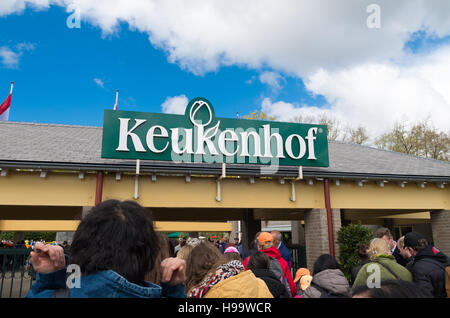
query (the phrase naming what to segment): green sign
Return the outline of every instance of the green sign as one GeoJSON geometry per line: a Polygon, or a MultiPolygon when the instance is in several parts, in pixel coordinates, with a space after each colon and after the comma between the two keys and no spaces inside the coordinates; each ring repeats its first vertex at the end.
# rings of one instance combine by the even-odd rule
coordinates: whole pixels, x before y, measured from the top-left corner
{"type": "Polygon", "coordinates": [[[320,125],[239,119],[221,118],[216,118],[211,103],[203,98],[195,98],[189,102],[184,115],[179,115],[111,110],[104,110],[104,120],[102,146],[102,158],[157,160],[172,161],[177,163],[186,162],[249,164],[279,166],[277,165],[329,167],[328,151],[327,130],[326,125],[320,125]]]}

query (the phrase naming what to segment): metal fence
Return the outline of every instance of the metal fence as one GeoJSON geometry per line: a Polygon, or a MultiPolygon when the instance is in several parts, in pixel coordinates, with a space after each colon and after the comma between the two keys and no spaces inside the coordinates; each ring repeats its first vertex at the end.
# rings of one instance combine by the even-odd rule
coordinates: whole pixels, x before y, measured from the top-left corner
{"type": "MultiPolygon", "coordinates": [[[[33,268],[29,257],[32,250],[28,249],[0,248],[0,298],[19,298],[24,297],[29,290],[36,277],[36,274],[33,268]]],[[[306,250],[305,246],[299,245],[290,245],[288,248],[292,255],[292,259],[291,272],[294,278],[297,268],[306,267],[306,250]]]]}
{"type": "Polygon", "coordinates": [[[288,248],[290,251],[292,255],[292,259],[291,272],[293,273],[293,277],[295,277],[295,273],[299,268],[306,267],[306,247],[302,245],[297,245],[293,244],[288,246],[288,248]]]}
{"type": "Polygon", "coordinates": [[[25,296],[35,279],[35,273],[31,264],[29,257],[31,249],[2,248],[0,251],[0,298],[20,298],[25,296]]]}

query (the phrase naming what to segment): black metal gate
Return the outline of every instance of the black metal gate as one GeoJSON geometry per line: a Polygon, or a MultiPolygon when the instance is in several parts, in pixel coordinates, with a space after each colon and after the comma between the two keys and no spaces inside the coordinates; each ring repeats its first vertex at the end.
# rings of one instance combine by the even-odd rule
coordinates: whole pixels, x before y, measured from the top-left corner
{"type": "Polygon", "coordinates": [[[35,279],[35,273],[31,264],[30,255],[31,249],[2,248],[0,251],[0,298],[20,298],[25,296],[35,279]]]}
{"type": "Polygon", "coordinates": [[[302,245],[299,245],[293,244],[288,246],[288,248],[290,251],[292,255],[292,259],[291,272],[293,273],[293,277],[295,277],[295,274],[298,269],[303,267],[304,269],[306,266],[306,247],[302,245]]]}

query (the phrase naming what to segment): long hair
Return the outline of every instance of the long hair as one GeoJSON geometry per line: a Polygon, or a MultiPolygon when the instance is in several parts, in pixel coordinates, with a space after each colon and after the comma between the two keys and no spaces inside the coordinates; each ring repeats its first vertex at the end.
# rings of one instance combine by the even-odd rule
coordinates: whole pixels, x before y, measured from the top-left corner
{"type": "Polygon", "coordinates": [[[166,236],[160,233],[157,233],[158,239],[159,239],[160,249],[155,261],[155,263],[152,269],[149,273],[146,274],[145,279],[145,280],[153,283],[159,285],[160,283],[160,267],[162,261],[167,258],[171,257],[170,252],[169,240],[166,236]]]}
{"type": "Polygon", "coordinates": [[[259,251],[252,251],[251,256],[250,254],[249,260],[247,264],[247,269],[268,269],[270,268],[270,264],[269,257],[265,254],[259,251]]]}
{"type": "Polygon", "coordinates": [[[186,276],[185,289],[187,295],[190,290],[201,282],[211,269],[221,257],[222,255],[216,246],[208,242],[201,242],[200,244],[193,248],[187,260],[186,265],[186,276]]]}
{"type": "Polygon", "coordinates": [[[129,201],[107,200],[92,208],[82,220],[74,236],[70,251],[70,263],[79,265],[83,276],[106,270],[112,270],[125,278],[132,283],[141,284],[144,280],[146,273],[150,272],[154,266],[160,247],[158,237],[154,229],[152,217],[150,212],[135,202],[129,201]]]}
{"type": "Polygon", "coordinates": [[[188,258],[190,254],[194,248],[193,246],[189,245],[183,245],[185,246],[181,247],[176,256],[178,258],[185,260],[187,263],[188,258]]]}

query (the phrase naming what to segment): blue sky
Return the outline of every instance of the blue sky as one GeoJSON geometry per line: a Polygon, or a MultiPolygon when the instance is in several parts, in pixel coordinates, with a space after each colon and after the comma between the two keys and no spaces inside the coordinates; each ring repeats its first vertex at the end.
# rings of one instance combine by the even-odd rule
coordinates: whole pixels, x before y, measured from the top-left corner
{"type": "Polygon", "coordinates": [[[20,50],[16,47],[22,43],[32,44],[34,48],[23,51],[17,66],[13,67],[0,66],[1,99],[7,97],[10,81],[15,81],[12,106],[9,120],[13,121],[101,126],[103,122],[103,109],[112,108],[115,100],[115,90],[119,88],[119,108],[125,110],[161,112],[161,105],[167,97],[184,94],[190,99],[199,96],[209,99],[212,103],[217,115],[221,117],[235,117],[237,112],[242,116],[260,108],[263,97],[280,97],[288,101],[321,104],[325,103],[323,97],[319,96],[314,97],[304,89],[304,85],[301,79],[292,77],[284,77],[282,90],[275,90],[259,81],[258,77],[261,72],[238,66],[221,67],[217,72],[209,72],[203,75],[195,75],[176,64],[168,62],[166,52],[152,47],[147,34],[131,30],[124,23],[117,34],[103,36],[99,28],[83,22],[80,29],[66,27],[67,14],[61,7],[52,7],[46,11],[36,11],[29,9],[19,15],[15,14],[0,18],[0,46],[9,46],[14,52],[20,50]],[[99,79],[103,86],[97,84],[93,79],[99,79]]]}
{"type": "Polygon", "coordinates": [[[379,0],[381,8],[381,28],[370,29],[366,24],[366,5],[374,3],[369,0],[348,0],[338,3],[333,0],[302,1],[287,0],[284,7],[273,1],[259,1],[257,6],[250,0],[231,6],[198,0],[165,2],[150,0],[133,1],[43,0],[13,0],[0,4],[0,101],[7,97],[10,81],[16,81],[9,121],[102,126],[104,109],[113,108],[116,88],[120,90],[119,109],[161,113],[165,99],[184,95],[189,99],[201,96],[211,101],[219,117],[242,116],[260,109],[284,122],[296,116],[317,116],[324,112],[342,122],[343,126],[364,126],[375,136],[393,126],[394,122],[405,118],[410,122],[428,118],[440,129],[448,130],[450,114],[450,61],[450,24],[448,20],[449,6],[442,2],[438,5],[422,0],[416,2],[379,0]],[[81,28],[68,28],[66,21],[70,14],[67,9],[72,3],[80,6],[82,14],[81,28]]]}

